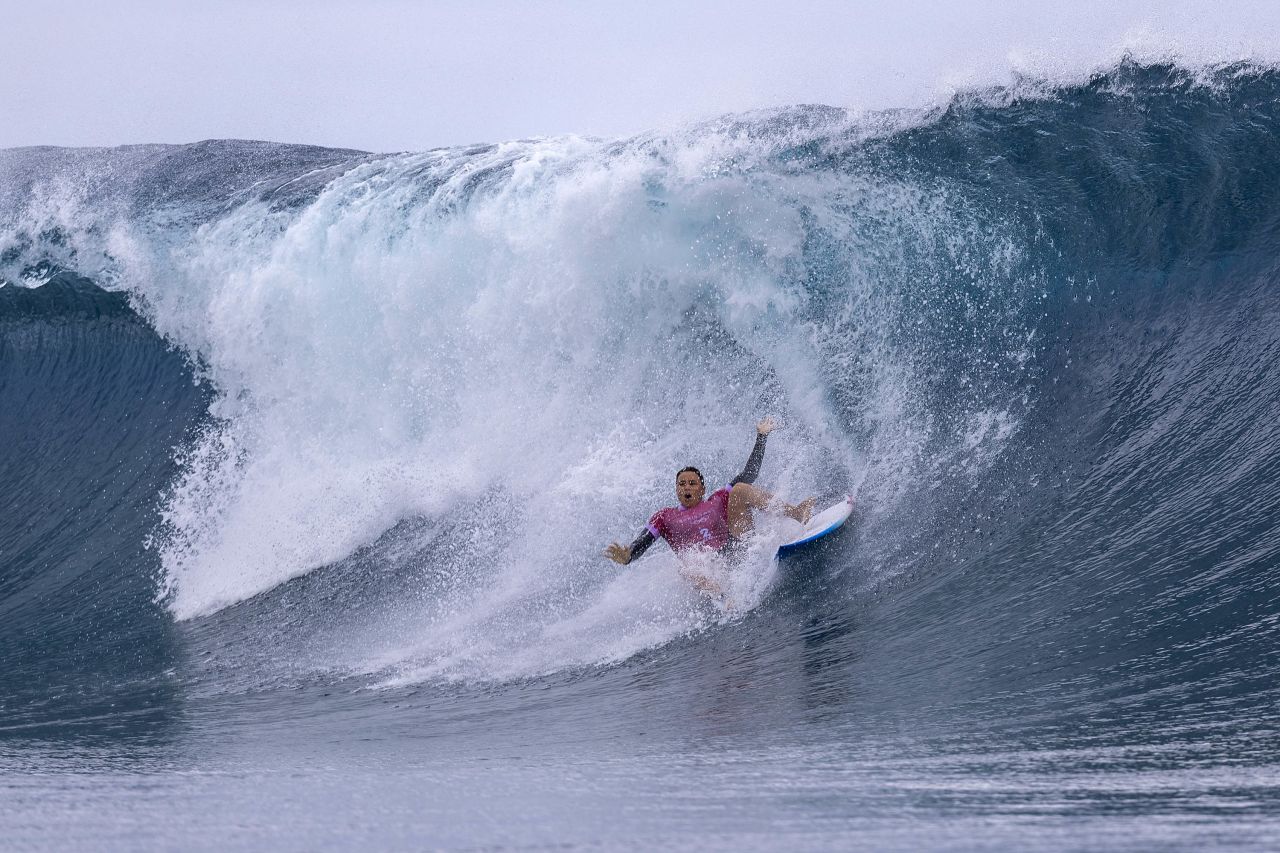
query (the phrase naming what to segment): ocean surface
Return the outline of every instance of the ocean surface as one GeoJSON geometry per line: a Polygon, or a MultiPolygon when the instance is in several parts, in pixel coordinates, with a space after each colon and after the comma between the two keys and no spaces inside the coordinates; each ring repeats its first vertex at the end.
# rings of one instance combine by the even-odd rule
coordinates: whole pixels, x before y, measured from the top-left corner
{"type": "Polygon", "coordinates": [[[966,91],[938,108],[870,114],[799,105],[625,139],[556,137],[392,155],[246,141],[0,152],[0,846],[10,849],[555,850],[1260,850],[1280,847],[1280,71],[1252,64],[1191,68],[1126,61],[1093,76],[966,91]],[[673,472],[692,463],[718,484],[740,469],[761,416],[777,416],[759,483],[788,499],[857,497],[857,512],[845,529],[777,566],[767,555],[782,523],[762,522],[757,548],[731,576],[732,610],[693,592],[664,544],[625,569],[600,556],[672,500],[673,472]]]}

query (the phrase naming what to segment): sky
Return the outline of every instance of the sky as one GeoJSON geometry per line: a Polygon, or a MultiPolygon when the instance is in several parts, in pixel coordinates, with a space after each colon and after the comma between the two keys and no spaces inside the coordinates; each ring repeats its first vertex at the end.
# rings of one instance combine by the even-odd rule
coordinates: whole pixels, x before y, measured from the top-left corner
{"type": "Polygon", "coordinates": [[[92,146],[244,137],[388,152],[558,134],[617,136],[672,126],[730,112],[799,103],[821,103],[864,110],[921,106],[943,100],[958,88],[1005,83],[1016,73],[1060,78],[1078,76],[1113,62],[1127,50],[1142,58],[1178,57],[1189,64],[1250,58],[1273,62],[1280,54],[1280,0],[1081,0],[951,0],[859,0],[582,2],[409,0],[0,0],[0,148],[30,145],[92,146]]]}

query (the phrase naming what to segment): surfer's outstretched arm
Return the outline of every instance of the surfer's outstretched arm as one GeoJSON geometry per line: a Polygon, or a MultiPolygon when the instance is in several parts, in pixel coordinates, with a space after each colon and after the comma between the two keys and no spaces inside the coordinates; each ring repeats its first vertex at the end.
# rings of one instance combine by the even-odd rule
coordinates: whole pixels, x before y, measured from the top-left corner
{"type": "Polygon", "coordinates": [[[757,434],[755,444],[744,468],[741,473],[730,482],[731,487],[740,483],[752,484],[758,475],[763,459],[767,435],[777,426],[772,417],[765,417],[757,426],[757,434]]]}
{"type": "Polygon", "coordinates": [[[656,538],[652,532],[646,527],[628,547],[617,543],[610,544],[604,554],[617,563],[625,565],[640,557],[654,542],[656,538]]]}

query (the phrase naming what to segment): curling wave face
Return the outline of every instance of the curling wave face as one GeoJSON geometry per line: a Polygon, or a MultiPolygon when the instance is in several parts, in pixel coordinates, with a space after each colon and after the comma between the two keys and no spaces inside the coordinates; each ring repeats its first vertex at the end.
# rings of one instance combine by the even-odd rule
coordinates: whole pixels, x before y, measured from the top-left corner
{"type": "Polygon", "coordinates": [[[1124,64],[1082,85],[967,94],[937,112],[856,119],[834,109],[798,108],[724,119],[679,133],[615,141],[561,138],[391,156],[254,143],[0,152],[0,276],[5,277],[3,410],[12,508],[42,500],[41,481],[74,493],[102,481],[124,493],[96,510],[69,503],[57,511],[92,524],[31,534],[21,510],[5,513],[5,541],[22,541],[4,576],[11,647],[53,619],[28,590],[90,576],[107,590],[74,631],[146,611],[155,629],[119,642],[170,663],[215,646],[230,663],[216,677],[259,685],[352,676],[374,685],[519,679],[627,660],[720,625],[769,647],[768,620],[787,612],[829,630],[823,665],[874,684],[884,703],[958,705],[1010,694],[1024,717],[1124,701],[1154,714],[1171,703],[1208,721],[1221,700],[1256,710],[1274,699],[1275,665],[1262,638],[1275,621],[1275,400],[1278,122],[1276,73],[1243,65],[1204,72],[1124,64]],[[666,553],[620,574],[598,552],[670,500],[671,473],[692,461],[713,479],[740,465],[756,418],[781,416],[760,483],[788,495],[858,493],[857,526],[792,578],[775,578],[765,549],[741,581],[750,619],[715,612],[684,586],[666,553]],[[73,272],[97,282],[73,300],[115,300],[105,315],[31,301],[73,272]],[[105,449],[94,459],[23,451],[30,435],[89,436],[105,449]],[[112,428],[91,406],[62,406],[93,387],[124,428],[112,428]],[[120,472],[131,446],[146,448],[146,473],[131,481],[120,472]],[[101,560],[85,567],[62,555],[72,537],[101,560]]]}

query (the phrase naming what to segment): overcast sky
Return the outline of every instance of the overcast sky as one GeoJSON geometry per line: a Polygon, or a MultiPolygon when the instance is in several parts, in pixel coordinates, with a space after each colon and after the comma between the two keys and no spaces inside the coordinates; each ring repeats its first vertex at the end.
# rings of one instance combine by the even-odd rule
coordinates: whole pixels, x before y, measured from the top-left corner
{"type": "Polygon", "coordinates": [[[391,151],[561,133],[616,136],[732,111],[795,103],[821,103],[867,109],[928,104],[957,86],[1001,82],[1014,70],[1061,75],[1096,68],[1130,47],[1146,57],[1172,51],[1193,61],[1280,57],[1280,0],[1171,1],[915,0],[676,2],[454,2],[414,0],[0,0],[0,18],[6,31],[0,51],[0,147],[40,144],[99,145],[237,137],[391,151]]]}

